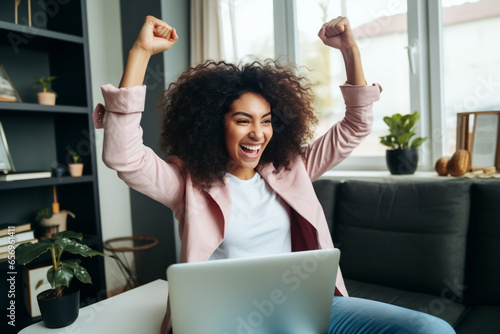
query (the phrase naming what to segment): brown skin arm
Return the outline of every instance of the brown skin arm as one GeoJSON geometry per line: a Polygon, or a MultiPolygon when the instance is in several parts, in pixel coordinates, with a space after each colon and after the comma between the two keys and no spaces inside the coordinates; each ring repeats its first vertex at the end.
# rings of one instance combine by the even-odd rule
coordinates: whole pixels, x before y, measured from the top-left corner
{"type": "Polygon", "coordinates": [[[366,80],[364,74],[360,55],[360,51],[347,18],[340,16],[324,24],[318,34],[319,38],[323,41],[324,44],[333,48],[341,50],[346,68],[347,79],[347,83],[354,85],[366,85],[366,80]]]}
{"type": "Polygon", "coordinates": [[[127,62],[125,68],[119,87],[130,87],[144,84],[143,83],[146,71],[149,60],[152,55],[168,50],[178,39],[175,29],[171,27],[166,23],[152,16],[147,16],[144,23],[134,44],[129,52],[127,62]]]}

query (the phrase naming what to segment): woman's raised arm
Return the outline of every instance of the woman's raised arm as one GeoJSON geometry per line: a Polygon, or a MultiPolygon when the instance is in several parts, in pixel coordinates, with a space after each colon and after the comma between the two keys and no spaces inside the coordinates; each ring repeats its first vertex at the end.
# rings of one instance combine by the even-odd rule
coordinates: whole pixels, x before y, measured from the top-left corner
{"type": "Polygon", "coordinates": [[[366,83],[361,61],[360,52],[349,24],[349,20],[345,17],[340,16],[324,24],[318,34],[318,35],[325,45],[335,48],[340,50],[343,56],[346,69],[347,79],[347,84],[358,85],[365,85],[366,83]]]}
{"type": "Polygon", "coordinates": [[[130,87],[143,84],[144,78],[149,60],[152,55],[168,50],[178,39],[175,29],[171,27],[166,23],[152,16],[147,16],[144,23],[134,44],[129,52],[127,62],[119,87],[130,87]]]}

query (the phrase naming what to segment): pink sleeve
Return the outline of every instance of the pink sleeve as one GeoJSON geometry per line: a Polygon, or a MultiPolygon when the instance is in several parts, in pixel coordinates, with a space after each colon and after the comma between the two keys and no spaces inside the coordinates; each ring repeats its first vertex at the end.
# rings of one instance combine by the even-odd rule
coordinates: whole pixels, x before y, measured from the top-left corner
{"type": "Polygon", "coordinates": [[[128,88],[117,88],[109,84],[101,87],[105,103],[97,106],[94,111],[93,116],[95,127],[104,129],[103,153],[103,160],[106,166],[117,171],[119,177],[123,180],[132,188],[150,197],[171,208],[180,203],[184,187],[184,180],[177,166],[168,163],[155,154],[153,150],[143,144],[143,131],[140,125],[141,118],[145,103],[146,86],[136,86],[128,88]]]}
{"type": "Polygon", "coordinates": [[[351,154],[354,148],[358,146],[364,138],[370,134],[373,121],[372,110],[372,104],[380,98],[381,87],[377,84],[370,86],[356,86],[345,84],[340,87],[343,94],[346,106],[346,111],[344,119],[332,126],[327,132],[305,148],[306,156],[306,168],[311,180],[315,180],[325,172],[338,164],[351,154]]]}

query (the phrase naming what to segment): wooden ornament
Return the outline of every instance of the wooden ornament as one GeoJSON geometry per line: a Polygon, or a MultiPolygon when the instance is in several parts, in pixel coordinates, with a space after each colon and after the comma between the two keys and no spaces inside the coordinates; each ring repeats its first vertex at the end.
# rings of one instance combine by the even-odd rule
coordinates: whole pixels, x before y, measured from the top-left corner
{"type": "Polygon", "coordinates": [[[446,176],[448,175],[448,171],[447,166],[450,159],[449,157],[444,157],[440,158],[436,161],[435,168],[436,171],[439,176],[446,176]]]}
{"type": "Polygon", "coordinates": [[[459,150],[454,153],[452,157],[449,161],[447,165],[447,169],[450,175],[455,176],[462,176],[471,170],[471,158],[470,153],[466,150],[459,150]]]}

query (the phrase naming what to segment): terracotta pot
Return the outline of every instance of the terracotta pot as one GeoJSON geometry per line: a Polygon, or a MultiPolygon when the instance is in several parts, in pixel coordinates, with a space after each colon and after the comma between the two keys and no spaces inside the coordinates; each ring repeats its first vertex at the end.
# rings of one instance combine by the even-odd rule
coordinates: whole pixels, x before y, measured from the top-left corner
{"type": "Polygon", "coordinates": [[[83,169],[84,165],[83,163],[70,163],[72,164],[68,164],[70,175],[73,177],[81,177],[83,173],[83,169]]]}
{"type": "Polygon", "coordinates": [[[59,328],[67,326],[73,323],[78,317],[79,312],[80,292],[78,289],[70,288],[64,288],[63,297],[58,299],[53,299],[53,290],[47,290],[37,295],[37,298],[41,314],[46,327],[51,328],[59,328]]]}
{"type": "Polygon", "coordinates": [[[55,105],[56,98],[56,94],[52,92],[39,92],[37,95],[39,104],[46,105],[55,105]]]}

